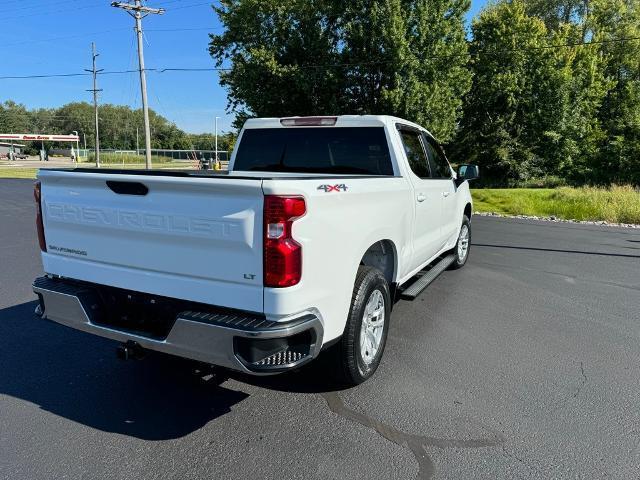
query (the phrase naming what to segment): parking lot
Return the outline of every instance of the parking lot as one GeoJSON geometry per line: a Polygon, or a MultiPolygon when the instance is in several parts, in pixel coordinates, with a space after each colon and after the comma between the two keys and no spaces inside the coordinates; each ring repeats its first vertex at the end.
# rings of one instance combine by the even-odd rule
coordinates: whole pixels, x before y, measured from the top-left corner
{"type": "Polygon", "coordinates": [[[319,366],[294,374],[260,379],[236,376],[219,384],[194,377],[186,362],[155,356],[135,363],[116,360],[114,343],[35,318],[31,281],[42,272],[35,233],[31,180],[0,180],[0,479],[96,478],[349,479],[640,478],[640,230],[483,217],[474,218],[471,257],[463,270],[446,272],[414,301],[399,301],[395,306],[385,357],[375,377],[361,386],[345,391],[326,383],[319,366]]]}

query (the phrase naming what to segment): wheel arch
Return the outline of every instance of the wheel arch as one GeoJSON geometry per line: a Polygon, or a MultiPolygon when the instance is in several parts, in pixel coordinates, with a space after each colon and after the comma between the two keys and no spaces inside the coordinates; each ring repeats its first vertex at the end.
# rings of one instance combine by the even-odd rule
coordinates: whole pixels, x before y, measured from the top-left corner
{"type": "Polygon", "coordinates": [[[464,208],[464,215],[470,220],[471,220],[472,212],[472,206],[470,202],[467,202],[464,208]]]}
{"type": "Polygon", "coordinates": [[[387,239],[383,239],[375,242],[367,248],[361,257],[359,265],[371,266],[381,271],[390,286],[395,282],[398,271],[398,256],[395,244],[392,240],[387,239]]]}

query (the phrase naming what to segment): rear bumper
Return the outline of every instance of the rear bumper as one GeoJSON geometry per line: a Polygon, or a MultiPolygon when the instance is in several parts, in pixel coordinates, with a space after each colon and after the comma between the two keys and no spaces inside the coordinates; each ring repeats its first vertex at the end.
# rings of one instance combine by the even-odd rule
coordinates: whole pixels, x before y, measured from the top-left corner
{"type": "Polygon", "coordinates": [[[92,286],[72,281],[41,277],[34,280],[33,291],[39,296],[42,317],[72,328],[121,342],[134,341],[144,348],[204,362],[252,374],[272,374],[296,368],[310,361],[318,355],[322,347],[323,329],[321,321],[313,313],[305,313],[286,321],[271,321],[257,315],[245,312],[218,311],[214,308],[203,311],[186,310],[177,314],[166,338],[154,338],[138,333],[97,323],[95,310],[100,297],[92,286]]]}

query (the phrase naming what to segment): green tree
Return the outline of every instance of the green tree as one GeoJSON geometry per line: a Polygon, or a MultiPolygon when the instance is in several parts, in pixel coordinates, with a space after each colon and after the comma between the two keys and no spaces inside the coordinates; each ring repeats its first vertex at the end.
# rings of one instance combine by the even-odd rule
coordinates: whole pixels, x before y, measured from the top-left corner
{"type": "MultiPolygon", "coordinates": [[[[545,153],[548,157],[556,159],[552,163],[558,167],[556,172],[574,183],[590,183],[595,180],[593,165],[598,156],[601,143],[605,137],[605,132],[598,115],[607,91],[613,84],[605,77],[603,57],[596,46],[587,45],[574,48],[563,48],[557,53],[566,76],[564,85],[565,95],[562,111],[563,120],[559,124],[555,137],[557,141],[550,144],[551,150],[545,153]]],[[[566,25],[564,29],[565,34],[556,36],[562,44],[576,42],[582,35],[580,26],[566,25]]]]}
{"type": "Polygon", "coordinates": [[[554,50],[542,48],[547,42],[547,30],[542,20],[527,16],[524,3],[518,0],[490,5],[472,23],[473,39],[470,64],[474,74],[472,87],[467,97],[458,140],[461,159],[482,164],[486,176],[500,182],[522,179],[554,169],[553,160],[547,156],[549,143],[557,136],[564,114],[562,107],[566,102],[566,72],[554,55],[554,50]]]}
{"type": "Polygon", "coordinates": [[[9,100],[2,103],[0,103],[0,132],[5,133],[23,132],[27,131],[31,120],[30,112],[22,105],[9,100]]]}
{"type": "Polygon", "coordinates": [[[461,109],[461,98],[470,86],[470,75],[466,67],[466,45],[464,27],[464,16],[469,7],[469,0],[356,0],[349,2],[330,0],[296,0],[284,3],[271,0],[229,0],[216,10],[225,28],[225,33],[211,36],[210,51],[218,66],[228,66],[229,70],[221,73],[221,84],[227,88],[230,110],[237,114],[235,126],[240,126],[247,116],[276,116],[332,114],[392,114],[422,123],[442,139],[452,138],[461,109]]]}
{"type": "Polygon", "coordinates": [[[321,68],[317,65],[332,65],[339,62],[338,20],[332,11],[333,3],[329,0],[296,0],[285,2],[270,0],[232,0],[215,9],[225,27],[224,33],[211,36],[210,51],[219,66],[231,64],[231,70],[220,74],[220,83],[228,89],[229,108],[237,114],[235,126],[240,126],[249,115],[276,116],[334,113],[339,110],[343,72],[340,68],[321,68]]]}
{"type": "MultiPolygon", "coordinates": [[[[213,134],[206,133],[202,134],[189,134],[187,137],[189,144],[189,148],[196,150],[212,150],[215,146],[215,138],[213,134]]],[[[231,151],[235,143],[235,134],[231,132],[227,132],[218,135],[218,149],[221,151],[231,151]]]]}
{"type": "Polygon", "coordinates": [[[489,7],[474,20],[471,67],[474,74],[473,86],[468,96],[459,136],[460,149],[466,158],[483,164],[491,182],[508,183],[535,176],[561,175],[576,183],[594,182],[594,165],[605,133],[598,114],[611,83],[604,74],[604,60],[597,44],[581,45],[585,40],[594,37],[587,3],[562,0],[516,0],[500,2],[489,7]]]}
{"type": "MultiPolygon", "coordinates": [[[[22,105],[8,101],[0,105],[0,132],[22,132],[67,134],[77,131],[81,138],[81,146],[85,138],[89,149],[95,147],[94,107],[86,102],[72,102],[55,109],[44,109],[28,110],[22,105]]],[[[127,106],[104,104],[99,107],[100,135],[101,148],[106,149],[132,150],[136,148],[136,135],[139,139],[139,147],[144,148],[144,131],[142,109],[134,110],[127,106]]],[[[180,129],[174,124],[150,109],[150,125],[152,136],[152,148],[167,149],[190,149],[194,148],[191,136],[180,129]]],[[[45,146],[65,147],[69,144],[48,142],[45,146]]],[[[37,145],[33,145],[32,152],[41,149],[38,141],[37,145]]]]}
{"type": "MultiPolygon", "coordinates": [[[[551,44],[568,44],[574,46],[559,49],[558,56],[568,75],[566,101],[563,109],[564,119],[556,136],[556,148],[547,154],[558,156],[559,172],[576,183],[601,182],[602,175],[598,173],[602,144],[606,137],[606,127],[603,123],[600,114],[606,94],[615,84],[606,72],[606,58],[598,39],[602,24],[593,14],[594,2],[589,0],[526,0],[527,11],[529,15],[542,19],[548,27],[551,44]]],[[[596,0],[596,8],[602,9],[601,4],[596,0]]]]}
{"type": "Polygon", "coordinates": [[[599,119],[606,133],[600,147],[599,155],[593,165],[593,170],[599,181],[640,184],[640,41],[636,40],[640,37],[640,2],[636,0],[593,0],[592,8],[593,41],[606,42],[600,44],[601,54],[604,59],[604,73],[611,83],[598,114],[599,119]]]}
{"type": "MultiPolygon", "coordinates": [[[[558,31],[563,25],[580,24],[586,27],[583,19],[586,17],[589,5],[589,0],[526,0],[525,5],[527,14],[542,20],[550,31],[558,31]]],[[[586,30],[583,30],[583,40],[586,39],[586,30]]]]}

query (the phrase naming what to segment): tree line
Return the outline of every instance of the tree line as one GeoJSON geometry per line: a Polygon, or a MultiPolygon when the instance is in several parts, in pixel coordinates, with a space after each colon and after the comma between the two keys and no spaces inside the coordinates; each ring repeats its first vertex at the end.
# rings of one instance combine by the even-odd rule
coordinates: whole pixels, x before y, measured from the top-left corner
{"type": "MultiPolygon", "coordinates": [[[[10,101],[0,102],[0,133],[36,133],[69,134],[76,130],[80,136],[80,146],[84,147],[84,138],[88,149],[95,149],[95,127],[93,106],[85,102],[70,103],[58,108],[44,108],[29,110],[23,105],[10,101]]],[[[100,149],[135,150],[137,142],[140,149],[144,147],[144,131],[142,110],[120,105],[105,104],[99,107],[100,149]]],[[[194,134],[186,133],[164,117],[150,109],[150,125],[152,142],[152,148],[163,149],[204,150],[213,150],[215,141],[213,134],[194,134]]],[[[218,139],[218,150],[228,150],[234,140],[234,135],[229,133],[221,133],[218,139]]],[[[41,147],[40,142],[28,142],[29,153],[36,153],[41,147]]],[[[68,148],[70,144],[59,144],[48,141],[46,146],[68,148]]]]}
{"type": "Polygon", "coordinates": [[[225,29],[221,34],[211,36],[209,50],[218,66],[230,67],[221,73],[221,83],[228,90],[229,109],[236,114],[236,127],[250,116],[325,115],[338,114],[392,114],[422,124],[445,144],[451,162],[480,164],[487,184],[518,185],[539,177],[556,177],[573,184],[640,183],[640,0],[494,0],[473,19],[469,32],[465,28],[465,17],[470,7],[470,0],[314,0],[228,0],[214,7],[225,29]]]}

